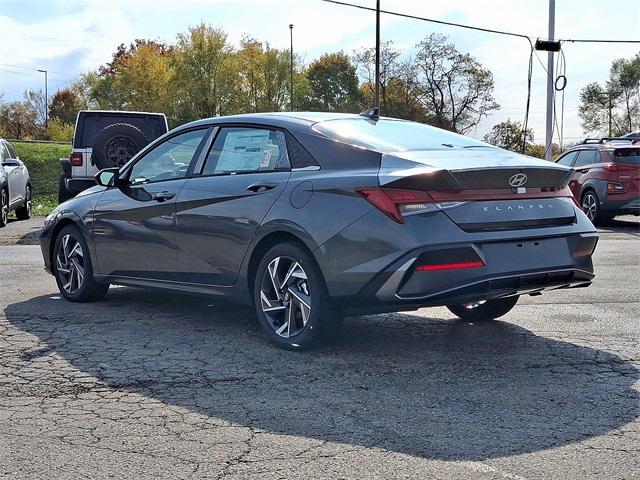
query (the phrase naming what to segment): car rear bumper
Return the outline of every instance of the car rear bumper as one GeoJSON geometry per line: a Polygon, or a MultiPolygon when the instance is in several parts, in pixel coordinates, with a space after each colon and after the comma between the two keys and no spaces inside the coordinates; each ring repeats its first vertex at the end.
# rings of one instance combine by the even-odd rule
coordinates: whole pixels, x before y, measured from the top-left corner
{"type": "Polygon", "coordinates": [[[609,196],[605,201],[601,203],[601,212],[610,215],[617,215],[625,214],[640,215],[640,198],[618,200],[609,196]]]}

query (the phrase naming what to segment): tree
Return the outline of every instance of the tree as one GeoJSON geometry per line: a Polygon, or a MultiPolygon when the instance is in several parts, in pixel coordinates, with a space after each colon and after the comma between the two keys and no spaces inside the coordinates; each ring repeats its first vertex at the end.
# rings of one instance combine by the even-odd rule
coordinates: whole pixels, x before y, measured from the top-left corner
{"type": "Polygon", "coordinates": [[[55,117],[50,120],[47,129],[47,137],[49,140],[58,141],[68,142],[72,141],[73,136],[74,132],[74,123],[66,123],[62,121],[59,117],[55,117]]]}
{"type": "Polygon", "coordinates": [[[270,48],[268,43],[263,44],[257,40],[247,36],[241,42],[241,46],[237,54],[237,59],[240,78],[240,94],[242,100],[239,107],[241,111],[258,112],[285,110],[289,104],[289,83],[290,67],[289,51],[270,48]]]}
{"type": "Polygon", "coordinates": [[[61,123],[74,124],[79,110],[83,109],[82,101],[76,92],[69,87],[56,91],[51,99],[49,109],[49,114],[51,119],[59,119],[61,123]]]}
{"type": "Polygon", "coordinates": [[[40,132],[37,124],[38,112],[34,109],[32,105],[26,102],[15,102],[0,104],[0,136],[18,139],[28,139],[33,138],[40,132]]]}
{"type": "Polygon", "coordinates": [[[614,61],[611,66],[608,80],[603,86],[596,82],[589,83],[581,90],[580,97],[579,116],[581,120],[581,125],[585,133],[613,136],[617,136],[640,128],[640,52],[631,59],[619,59],[614,61]]]}
{"type": "Polygon", "coordinates": [[[172,60],[173,75],[171,83],[175,92],[175,122],[181,123],[199,118],[203,118],[234,113],[238,80],[237,67],[233,60],[233,50],[227,40],[227,35],[224,31],[211,27],[203,22],[184,33],[178,34],[176,47],[172,60]]]}
{"type": "Polygon", "coordinates": [[[36,116],[35,123],[38,128],[43,128],[45,124],[46,116],[46,100],[42,91],[40,90],[37,91],[33,90],[27,90],[23,94],[26,102],[32,110],[36,112],[36,116]]]}
{"type": "Polygon", "coordinates": [[[105,66],[100,67],[98,74],[90,78],[91,84],[91,95],[98,107],[109,109],[136,110],[158,112],[166,112],[172,104],[172,92],[169,82],[172,75],[169,59],[172,49],[161,43],[143,40],[137,40],[127,49],[121,44],[113,56],[113,60],[105,66]]]}
{"type": "Polygon", "coordinates": [[[360,101],[360,95],[356,70],[348,56],[342,52],[323,55],[311,64],[306,71],[306,76],[308,80],[311,94],[310,109],[315,110],[338,112],[357,112],[361,106],[360,101]]]}
{"type": "Polygon", "coordinates": [[[461,133],[466,133],[475,128],[483,117],[487,116],[490,112],[499,108],[492,95],[494,86],[492,73],[470,55],[460,53],[453,44],[448,43],[446,35],[432,34],[417,45],[416,62],[417,81],[420,89],[420,100],[427,112],[432,115],[433,125],[461,133]]]}
{"type": "Polygon", "coordinates": [[[527,145],[531,144],[534,138],[533,131],[529,128],[525,132],[521,123],[509,119],[493,126],[492,130],[484,136],[484,141],[493,145],[516,152],[522,152],[523,142],[527,145]]]}

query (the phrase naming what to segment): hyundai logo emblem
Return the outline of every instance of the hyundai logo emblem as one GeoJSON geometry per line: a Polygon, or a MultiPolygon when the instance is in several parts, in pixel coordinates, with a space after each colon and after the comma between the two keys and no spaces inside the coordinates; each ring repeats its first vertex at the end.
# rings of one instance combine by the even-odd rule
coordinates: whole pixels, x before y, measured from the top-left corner
{"type": "Polygon", "coordinates": [[[522,173],[518,173],[516,174],[515,174],[509,178],[509,184],[513,187],[521,187],[526,184],[526,183],[528,179],[526,174],[522,173]]]}

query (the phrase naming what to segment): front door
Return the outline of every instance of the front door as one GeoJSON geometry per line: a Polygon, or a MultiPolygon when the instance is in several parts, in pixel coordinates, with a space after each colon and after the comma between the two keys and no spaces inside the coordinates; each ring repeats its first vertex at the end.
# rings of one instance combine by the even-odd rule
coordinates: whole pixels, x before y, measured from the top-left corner
{"type": "Polygon", "coordinates": [[[219,129],[204,163],[187,182],[179,194],[176,206],[176,244],[178,248],[178,259],[185,281],[192,283],[227,286],[234,284],[249,245],[258,227],[271,207],[284,190],[290,174],[290,168],[284,132],[264,127],[224,127],[219,129]]]}
{"type": "Polygon", "coordinates": [[[95,209],[92,230],[96,254],[96,273],[121,277],[144,278],[159,280],[175,280],[177,269],[177,252],[175,244],[175,203],[180,190],[184,187],[188,169],[207,133],[207,129],[198,129],[179,134],[167,139],[148,152],[122,173],[127,180],[123,186],[108,188],[102,195],[95,209]]]}

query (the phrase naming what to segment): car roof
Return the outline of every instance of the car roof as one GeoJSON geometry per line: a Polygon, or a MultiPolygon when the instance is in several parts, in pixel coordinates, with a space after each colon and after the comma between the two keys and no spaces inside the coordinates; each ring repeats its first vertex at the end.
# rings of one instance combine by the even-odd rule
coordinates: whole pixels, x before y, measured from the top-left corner
{"type": "MultiPolygon", "coordinates": [[[[257,123],[272,126],[289,127],[293,127],[297,126],[310,128],[315,124],[323,121],[349,119],[366,120],[366,117],[358,114],[346,113],[324,112],[272,112],[241,114],[234,115],[213,117],[194,121],[177,128],[189,128],[198,126],[213,125],[220,123],[257,123]]],[[[383,120],[404,121],[404,120],[387,117],[379,117],[383,120]]]]}

